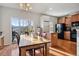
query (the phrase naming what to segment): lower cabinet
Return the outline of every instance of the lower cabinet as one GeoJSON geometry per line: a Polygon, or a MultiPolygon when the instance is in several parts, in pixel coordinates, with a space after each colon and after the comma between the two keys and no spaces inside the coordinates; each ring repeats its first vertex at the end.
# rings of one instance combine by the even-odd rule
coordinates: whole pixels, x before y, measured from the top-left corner
{"type": "Polygon", "coordinates": [[[58,39],[57,37],[57,33],[53,33],[55,34],[51,34],[51,43],[52,41],[51,47],[57,46],[63,49],[65,49],[63,50],[73,55],[77,55],[76,50],[77,52],[77,43],[75,42],[71,42],[73,41],[63,39],[62,41],[62,39],[58,39]]]}
{"type": "Polygon", "coordinates": [[[51,46],[57,46],[58,41],[57,37],[57,33],[51,33],[51,46]]]}
{"type": "Polygon", "coordinates": [[[76,42],[69,41],[67,40],[63,40],[59,39],[58,44],[59,48],[60,47],[69,53],[75,55],[77,55],[76,50],[77,52],[77,47],[76,42]]]}
{"type": "Polygon", "coordinates": [[[69,40],[70,40],[70,31],[65,31],[64,34],[64,39],[69,40]]]}

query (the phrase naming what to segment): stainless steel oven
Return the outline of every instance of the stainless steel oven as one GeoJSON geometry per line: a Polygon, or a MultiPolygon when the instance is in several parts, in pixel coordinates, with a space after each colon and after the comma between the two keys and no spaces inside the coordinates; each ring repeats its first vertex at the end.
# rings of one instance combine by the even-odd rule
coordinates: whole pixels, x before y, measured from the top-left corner
{"type": "Polygon", "coordinates": [[[76,42],[77,40],[77,33],[76,29],[73,29],[71,32],[71,41],[72,41],[76,42]]]}

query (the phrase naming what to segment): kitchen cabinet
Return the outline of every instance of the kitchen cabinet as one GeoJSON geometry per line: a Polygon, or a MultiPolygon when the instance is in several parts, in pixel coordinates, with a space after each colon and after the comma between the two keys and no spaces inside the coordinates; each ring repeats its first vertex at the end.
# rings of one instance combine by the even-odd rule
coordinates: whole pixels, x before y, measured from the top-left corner
{"type": "Polygon", "coordinates": [[[70,51],[70,47],[71,47],[70,41],[64,40],[59,39],[59,45],[57,45],[66,51],[69,52],[70,51]]]}
{"type": "Polygon", "coordinates": [[[61,17],[63,18],[59,18],[58,23],[65,23],[65,17],[61,17]]]}
{"type": "Polygon", "coordinates": [[[71,26],[71,16],[67,16],[69,17],[66,17],[65,21],[66,27],[71,26]]]}
{"type": "Polygon", "coordinates": [[[65,49],[68,53],[75,55],[78,53],[76,53],[77,49],[76,42],[73,42],[65,40],[62,42],[62,44],[61,48],[65,49]]]}
{"type": "MultiPolygon", "coordinates": [[[[56,44],[54,42],[54,45],[57,45],[59,47],[63,49],[69,53],[75,55],[77,55],[77,42],[70,41],[72,40],[71,37],[71,33],[70,35],[71,31],[71,26],[73,21],[74,22],[79,21],[79,14],[75,14],[75,15],[66,16],[61,18],[59,18],[58,23],[62,24],[63,23],[64,23],[66,27],[66,31],[64,31],[64,39],[57,39],[59,38],[55,39],[57,42],[56,44]]],[[[54,41],[54,40],[53,39],[53,41],[54,41]]]]}
{"type": "MultiPolygon", "coordinates": [[[[78,43],[70,41],[69,38],[70,40],[69,36],[67,35],[65,36],[68,36],[68,38],[64,39],[58,39],[57,37],[57,33],[52,33],[51,36],[51,45],[52,49],[54,47],[59,47],[62,51],[62,49],[66,52],[73,55],[74,55],[78,54],[76,53],[77,49],[77,45],[76,44],[78,43]]],[[[70,32],[66,32],[66,34],[70,34],[70,32]]]]}
{"type": "Polygon", "coordinates": [[[78,54],[76,53],[77,49],[76,42],[69,41],[67,40],[63,40],[59,39],[58,42],[58,46],[63,49],[67,52],[73,55],[74,55],[78,54]]]}
{"type": "Polygon", "coordinates": [[[65,23],[66,25],[70,25],[72,21],[73,22],[79,21],[79,14],[74,14],[76,15],[72,15],[59,18],[58,23],[65,23]]]}
{"type": "Polygon", "coordinates": [[[64,34],[64,39],[66,40],[70,40],[70,31],[65,31],[64,34]]]}
{"type": "Polygon", "coordinates": [[[58,41],[57,37],[57,33],[51,33],[51,46],[57,46],[58,42],[56,41],[58,41]]]}
{"type": "Polygon", "coordinates": [[[72,15],[72,21],[70,22],[74,22],[79,21],[79,14],[75,14],[77,15],[72,15]]]}

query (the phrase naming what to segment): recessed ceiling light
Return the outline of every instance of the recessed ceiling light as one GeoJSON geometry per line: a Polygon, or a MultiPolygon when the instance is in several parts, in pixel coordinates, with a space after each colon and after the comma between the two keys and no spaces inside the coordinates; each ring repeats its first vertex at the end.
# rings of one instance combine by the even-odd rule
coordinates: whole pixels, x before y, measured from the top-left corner
{"type": "Polygon", "coordinates": [[[28,4],[27,2],[27,6],[30,6],[29,2],[28,4]]]}
{"type": "Polygon", "coordinates": [[[52,8],[49,8],[49,10],[52,10],[52,8]]]}

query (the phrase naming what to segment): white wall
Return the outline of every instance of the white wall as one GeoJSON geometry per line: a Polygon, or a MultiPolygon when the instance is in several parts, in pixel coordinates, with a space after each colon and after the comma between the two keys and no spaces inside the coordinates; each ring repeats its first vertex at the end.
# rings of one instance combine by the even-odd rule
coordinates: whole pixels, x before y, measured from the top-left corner
{"type": "MultiPolygon", "coordinates": [[[[17,9],[10,8],[6,7],[0,7],[0,27],[3,32],[4,38],[4,44],[7,45],[12,43],[11,40],[12,42],[12,37],[11,30],[12,32],[11,25],[11,17],[16,16],[22,18],[29,19],[29,16],[30,18],[32,21],[33,19],[35,30],[38,25],[39,27],[41,23],[40,22],[40,17],[41,15],[40,14],[32,13],[28,14],[27,12],[17,9]]],[[[50,17],[51,23],[52,21],[55,25],[57,22],[57,18],[53,17],[50,17]]]]}
{"type": "Polygon", "coordinates": [[[11,44],[12,42],[11,43],[12,40],[11,35],[12,37],[11,30],[12,32],[11,27],[11,17],[15,16],[23,18],[27,19],[25,18],[29,19],[29,15],[30,15],[30,19],[34,21],[34,26],[36,27],[40,25],[40,21],[39,23],[40,19],[39,21],[40,15],[39,14],[31,13],[28,15],[29,14],[24,11],[17,9],[10,8],[6,7],[0,7],[0,11],[2,11],[0,13],[2,22],[1,20],[2,25],[1,23],[2,28],[1,26],[1,28],[3,32],[4,37],[4,41],[5,45],[11,44]]]}
{"type": "Polygon", "coordinates": [[[57,17],[51,17],[51,21],[53,24],[53,32],[55,32],[55,24],[57,24],[57,17]]]}
{"type": "Polygon", "coordinates": [[[1,17],[0,19],[0,32],[1,30],[1,17]]]}
{"type": "Polygon", "coordinates": [[[1,30],[1,21],[2,23],[1,18],[1,7],[0,10],[0,32],[1,30]]]}

